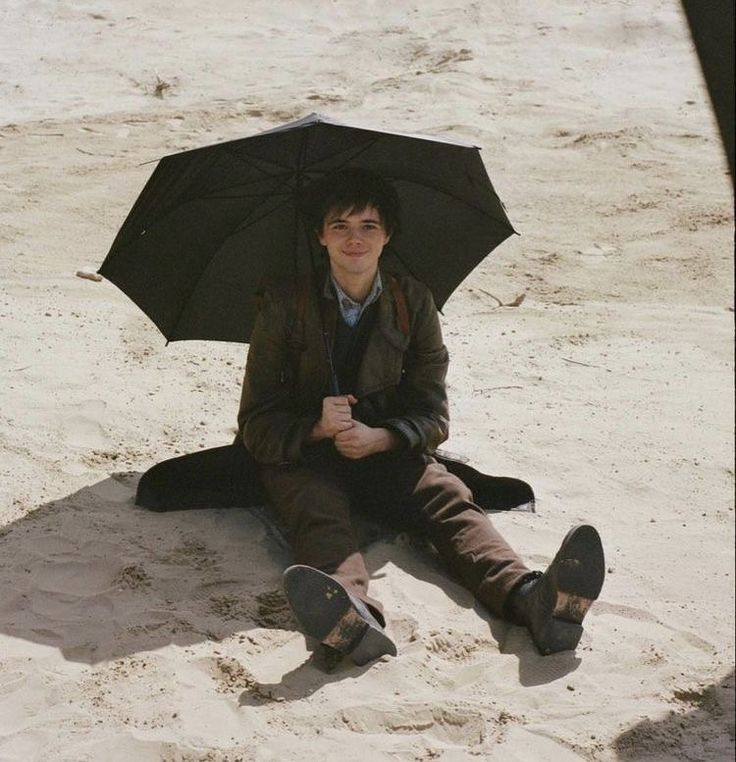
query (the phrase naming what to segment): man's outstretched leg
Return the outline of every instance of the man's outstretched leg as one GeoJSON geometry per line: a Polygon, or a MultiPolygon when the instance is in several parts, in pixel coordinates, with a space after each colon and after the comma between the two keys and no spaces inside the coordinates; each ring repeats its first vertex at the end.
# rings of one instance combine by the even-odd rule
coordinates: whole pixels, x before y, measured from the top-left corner
{"type": "Polygon", "coordinates": [[[549,568],[543,573],[529,570],[496,529],[482,510],[472,502],[472,495],[466,486],[441,465],[434,463],[426,467],[409,500],[413,508],[423,516],[429,538],[448,565],[483,604],[493,613],[527,627],[538,650],[543,654],[575,649],[580,639],[584,617],[601,590],[605,573],[605,561],[600,537],[594,527],[583,525],[569,531],[549,568]]]}
{"type": "Polygon", "coordinates": [[[349,657],[357,665],[364,665],[384,655],[397,656],[396,646],[384,632],[384,628],[365,602],[347,590],[336,578],[310,566],[294,564],[284,572],[284,588],[291,608],[305,633],[330,648],[349,657]]]}
{"type": "Polygon", "coordinates": [[[272,503],[285,522],[296,565],[289,567],[284,574],[284,587],[290,606],[304,633],[343,655],[348,655],[357,664],[364,664],[386,654],[396,655],[395,645],[383,632],[385,624],[380,603],[368,595],[369,575],[354,536],[350,516],[350,501],[336,470],[329,462],[325,468],[295,465],[262,468],[262,478],[272,503]]]}

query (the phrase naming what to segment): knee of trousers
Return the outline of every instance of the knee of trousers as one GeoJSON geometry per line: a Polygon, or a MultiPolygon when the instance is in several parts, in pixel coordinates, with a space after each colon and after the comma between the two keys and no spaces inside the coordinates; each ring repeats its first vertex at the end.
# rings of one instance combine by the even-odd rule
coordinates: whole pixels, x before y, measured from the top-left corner
{"type": "Polygon", "coordinates": [[[341,521],[349,515],[349,496],[339,483],[324,478],[306,468],[290,467],[292,468],[263,470],[262,476],[269,501],[288,524],[303,521],[307,522],[316,521],[320,522],[341,521]]]}
{"type": "Polygon", "coordinates": [[[344,565],[347,560],[359,553],[359,546],[349,521],[337,517],[324,514],[304,514],[293,518],[287,525],[287,538],[297,563],[302,563],[319,568],[329,573],[344,565]]]}
{"type": "Polygon", "coordinates": [[[483,513],[482,509],[474,504],[471,490],[461,481],[457,478],[448,473],[446,476],[436,480],[420,493],[419,497],[421,502],[420,509],[427,519],[448,517],[458,513],[470,510],[483,513]]]}
{"type": "Polygon", "coordinates": [[[322,490],[317,487],[288,495],[276,501],[274,507],[281,516],[292,539],[297,540],[301,537],[324,537],[328,543],[332,538],[339,544],[344,543],[344,538],[353,536],[350,516],[350,505],[346,496],[330,490],[322,490]]]}

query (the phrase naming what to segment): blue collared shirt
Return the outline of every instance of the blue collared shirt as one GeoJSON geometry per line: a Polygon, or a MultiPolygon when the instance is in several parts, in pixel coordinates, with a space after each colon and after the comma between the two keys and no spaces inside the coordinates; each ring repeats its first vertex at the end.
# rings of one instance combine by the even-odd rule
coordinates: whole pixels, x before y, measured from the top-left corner
{"type": "MultiPolygon", "coordinates": [[[[383,290],[380,272],[377,272],[373,284],[369,293],[365,300],[361,303],[355,301],[345,293],[339,285],[334,277],[330,273],[330,279],[334,288],[342,318],[348,326],[353,327],[357,324],[366,308],[375,302],[380,296],[383,290]]],[[[326,284],[326,291],[329,285],[326,284]]]]}

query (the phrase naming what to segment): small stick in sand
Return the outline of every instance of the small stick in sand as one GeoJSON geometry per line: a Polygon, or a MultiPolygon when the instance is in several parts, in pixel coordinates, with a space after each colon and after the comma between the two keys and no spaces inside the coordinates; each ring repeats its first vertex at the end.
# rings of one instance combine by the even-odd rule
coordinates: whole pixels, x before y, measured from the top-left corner
{"type": "Polygon", "coordinates": [[[523,292],[517,296],[514,300],[508,303],[504,303],[497,297],[484,289],[477,289],[482,293],[492,298],[497,302],[499,307],[516,307],[522,304],[526,296],[525,292],[523,292]]]}
{"type": "Polygon", "coordinates": [[[582,366],[587,367],[606,370],[608,372],[612,372],[610,369],[605,367],[586,363],[563,357],[562,360],[566,362],[582,366]]]}

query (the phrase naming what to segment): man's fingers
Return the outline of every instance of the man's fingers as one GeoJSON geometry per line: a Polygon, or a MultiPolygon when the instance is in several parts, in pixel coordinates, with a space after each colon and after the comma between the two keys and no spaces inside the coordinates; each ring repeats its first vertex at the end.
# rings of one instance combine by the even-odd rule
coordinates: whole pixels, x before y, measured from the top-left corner
{"type": "Polygon", "coordinates": [[[350,404],[345,401],[341,401],[339,402],[335,402],[325,406],[322,411],[327,414],[351,416],[350,404]]]}
{"type": "Polygon", "coordinates": [[[335,438],[335,446],[339,454],[343,455],[345,457],[354,459],[360,456],[360,452],[352,442],[342,442],[335,438]]]}
{"type": "Polygon", "coordinates": [[[353,421],[350,406],[350,400],[355,398],[350,395],[346,395],[341,397],[329,397],[324,399],[322,417],[324,428],[333,437],[338,433],[352,427],[353,421]]]}
{"type": "Polygon", "coordinates": [[[357,403],[357,399],[353,394],[343,395],[344,396],[328,397],[324,398],[324,403],[327,405],[351,406],[357,403]]]}

